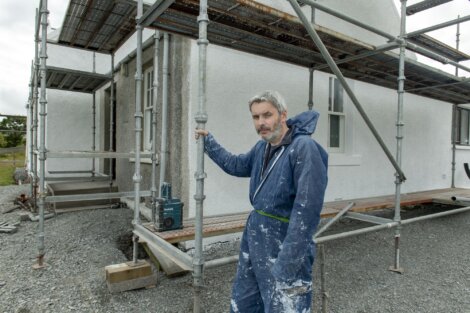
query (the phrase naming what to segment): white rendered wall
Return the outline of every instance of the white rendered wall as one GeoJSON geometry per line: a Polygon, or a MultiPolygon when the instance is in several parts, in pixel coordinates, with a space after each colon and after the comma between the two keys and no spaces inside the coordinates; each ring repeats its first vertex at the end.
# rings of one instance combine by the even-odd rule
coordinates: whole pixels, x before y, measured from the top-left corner
{"type": "MultiPolygon", "coordinates": [[[[206,127],[226,149],[236,154],[247,152],[258,139],[253,127],[247,105],[248,98],[265,89],[279,90],[287,100],[289,117],[307,110],[308,92],[308,69],[216,46],[209,44],[207,68],[207,111],[209,119],[206,127]]],[[[402,186],[402,193],[451,187],[451,149],[450,135],[452,108],[450,104],[406,93],[404,107],[403,169],[408,179],[402,186]]],[[[393,194],[395,190],[394,169],[349,99],[345,92],[346,132],[345,153],[330,153],[329,181],[325,201],[393,194]]],[[[204,215],[211,215],[246,211],[250,209],[248,194],[248,179],[235,178],[224,173],[206,156],[205,171],[208,176],[205,182],[204,215]]],[[[394,157],[396,153],[396,129],[397,91],[356,81],[347,80],[394,157]]],[[[373,4],[369,1],[360,1],[351,6],[342,1],[328,1],[332,4],[358,18],[375,26],[380,26],[380,21],[385,23],[382,30],[398,33],[398,15],[392,1],[381,1],[381,5],[387,5],[386,9],[379,9],[378,4],[373,4]]],[[[327,126],[328,74],[315,71],[314,86],[314,109],[321,113],[314,138],[325,148],[327,141],[327,126]]],[[[193,40],[191,57],[189,119],[191,123],[190,134],[195,127],[194,116],[198,109],[198,47],[193,40]]],[[[380,38],[359,32],[355,33],[354,28],[333,21],[328,27],[345,32],[370,43],[383,43],[380,38]]],[[[192,175],[196,170],[196,143],[189,135],[189,168],[192,175]]],[[[191,200],[195,192],[195,180],[191,178],[189,188],[191,200]]],[[[189,216],[194,216],[195,202],[189,204],[189,216]]],[[[276,2],[281,8],[285,2],[263,1],[272,6],[276,2]]],[[[319,13],[318,17],[320,25],[322,18],[319,13]]]]}
{"type": "MultiPolygon", "coordinates": [[[[92,142],[93,138],[92,134],[93,112],[92,108],[93,98],[92,94],[47,89],[47,102],[46,145],[47,149],[52,151],[81,150],[92,151],[92,142]]],[[[66,48],[57,45],[49,44],[47,53],[48,53],[47,65],[51,66],[91,72],[93,71],[93,53],[87,52],[83,50],[66,48]]],[[[59,171],[92,170],[92,159],[55,159],[49,158],[46,163],[46,171],[59,171]]],[[[109,56],[101,54],[96,54],[96,72],[102,74],[111,71],[111,62],[109,56]]],[[[100,126],[99,128],[100,115],[99,102],[100,104],[99,94],[96,94],[96,150],[100,150],[100,126]]],[[[99,170],[99,163],[96,159],[96,170],[99,170]]]]}

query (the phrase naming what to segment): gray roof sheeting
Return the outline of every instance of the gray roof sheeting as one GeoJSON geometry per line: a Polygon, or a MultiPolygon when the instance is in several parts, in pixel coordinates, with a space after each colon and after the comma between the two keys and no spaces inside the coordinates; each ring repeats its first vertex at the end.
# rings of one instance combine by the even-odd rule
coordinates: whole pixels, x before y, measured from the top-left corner
{"type": "MultiPolygon", "coordinates": [[[[210,21],[208,28],[208,38],[211,43],[306,67],[317,66],[325,63],[322,57],[297,17],[250,0],[208,0],[208,13],[210,21]]],[[[70,0],[69,6],[58,44],[80,47],[101,52],[114,52],[134,31],[135,25],[134,17],[137,3],[132,0],[117,0],[113,1],[95,0],[70,0]]],[[[470,103],[470,85],[462,79],[408,59],[405,66],[406,83],[405,88],[416,94],[452,103],[470,103]]],[[[354,79],[395,89],[397,89],[398,56],[389,51],[339,65],[345,76],[354,79]]],[[[157,0],[162,7],[160,16],[149,23],[151,27],[193,38],[198,38],[199,0],[157,0]]],[[[367,51],[374,50],[373,46],[323,27],[316,25],[316,30],[334,59],[339,60],[367,51]]],[[[145,5],[144,16],[149,7],[145,5]]]]}

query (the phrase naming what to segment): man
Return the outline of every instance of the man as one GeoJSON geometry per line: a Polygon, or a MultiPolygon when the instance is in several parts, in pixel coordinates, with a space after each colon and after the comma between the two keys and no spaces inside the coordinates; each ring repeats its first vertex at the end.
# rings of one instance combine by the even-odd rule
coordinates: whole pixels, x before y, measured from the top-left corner
{"type": "Polygon", "coordinates": [[[312,237],[319,222],[327,180],[327,152],[310,137],[315,129],[319,114],[314,111],[308,111],[288,120],[286,106],[282,97],[276,91],[267,91],[249,100],[249,106],[256,131],[263,138],[247,154],[233,155],[220,146],[207,130],[195,130],[196,140],[201,136],[205,136],[205,151],[213,161],[229,174],[240,177],[250,177],[250,202],[254,209],[249,215],[242,238],[236,278],[233,286],[231,304],[231,312],[249,313],[262,312],[270,313],[309,312],[312,300],[312,269],[315,253],[315,247],[312,237]]]}

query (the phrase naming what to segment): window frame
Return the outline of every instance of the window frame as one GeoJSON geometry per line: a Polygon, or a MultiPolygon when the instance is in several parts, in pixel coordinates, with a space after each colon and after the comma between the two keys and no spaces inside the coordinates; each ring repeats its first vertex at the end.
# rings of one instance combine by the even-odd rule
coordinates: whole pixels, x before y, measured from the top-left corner
{"type": "Polygon", "coordinates": [[[470,108],[458,107],[457,106],[455,113],[456,132],[455,133],[455,143],[456,145],[465,146],[470,146],[470,108]],[[462,136],[464,132],[466,136],[465,136],[464,140],[462,140],[462,136]],[[465,125],[462,124],[463,119],[466,119],[465,125]]]}
{"type": "Polygon", "coordinates": [[[344,93],[344,89],[336,77],[330,76],[328,81],[328,118],[327,141],[328,152],[339,153],[345,153],[345,122],[346,116],[344,104],[345,104],[344,93]],[[339,138],[337,147],[331,147],[331,135],[332,137],[331,128],[331,118],[334,116],[339,118],[339,125],[338,134],[339,138]],[[337,98],[340,103],[336,102],[337,98]]]}
{"type": "Polygon", "coordinates": [[[144,151],[151,151],[152,147],[152,134],[153,136],[152,127],[152,121],[153,103],[155,94],[153,85],[154,75],[153,66],[148,68],[144,72],[144,86],[143,91],[144,95],[143,108],[143,147],[144,151]]]}

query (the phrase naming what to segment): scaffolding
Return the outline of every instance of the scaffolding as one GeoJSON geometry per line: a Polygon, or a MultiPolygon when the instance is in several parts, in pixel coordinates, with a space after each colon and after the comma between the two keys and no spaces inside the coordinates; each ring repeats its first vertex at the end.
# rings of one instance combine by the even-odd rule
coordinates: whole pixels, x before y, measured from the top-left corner
{"type": "MultiPolygon", "coordinates": [[[[407,92],[440,100],[457,105],[470,102],[470,80],[457,75],[457,68],[470,73],[469,68],[458,62],[470,59],[467,54],[446,45],[424,34],[430,31],[469,21],[467,16],[409,33],[406,32],[406,16],[450,1],[425,0],[408,8],[405,0],[401,0],[400,34],[395,36],[310,0],[288,0],[297,17],[250,0],[158,0],[151,6],[144,5],[142,0],[126,0],[97,4],[91,1],[84,5],[78,0],[70,0],[69,12],[82,11],[81,15],[68,14],[58,44],[112,54],[136,29],[137,35],[136,63],[135,150],[133,154],[111,152],[46,152],[44,139],[45,133],[46,89],[55,86],[76,90],[80,84],[79,78],[70,85],[70,78],[59,80],[60,69],[47,68],[46,61],[47,0],[42,0],[36,23],[36,47],[39,43],[38,32],[42,28],[40,62],[36,51],[30,112],[34,155],[39,155],[40,173],[37,178],[37,158],[30,159],[34,185],[39,178],[39,223],[38,265],[42,265],[44,253],[44,230],[43,219],[45,203],[59,199],[45,195],[45,177],[44,169],[46,157],[135,157],[134,192],[113,194],[134,197],[134,252],[133,261],[137,263],[137,245],[140,238],[163,253],[182,269],[193,272],[194,281],[194,312],[200,313],[204,269],[236,262],[237,255],[205,262],[202,254],[204,185],[204,141],[198,139],[196,181],[195,254],[192,258],[144,227],[140,221],[140,196],[151,196],[153,210],[157,199],[155,139],[152,144],[152,185],[150,191],[141,191],[140,161],[144,155],[140,150],[142,115],[141,109],[142,67],[142,50],[153,43],[155,47],[154,70],[158,68],[158,43],[161,36],[159,31],[174,33],[197,39],[199,50],[199,85],[198,108],[195,118],[198,129],[204,129],[208,119],[206,104],[207,85],[206,78],[207,47],[209,42],[226,47],[263,56],[308,68],[310,72],[308,110],[313,108],[312,92],[313,72],[317,70],[332,73],[337,77],[379,145],[395,170],[395,213],[393,219],[379,218],[349,211],[353,204],[347,206],[314,236],[314,241],[320,245],[328,241],[394,227],[395,256],[390,270],[400,273],[400,231],[402,225],[427,219],[469,211],[470,206],[402,221],[400,214],[401,198],[401,184],[407,179],[401,167],[403,134],[403,94],[407,92]],[[398,93],[396,128],[396,155],[393,156],[344,77],[396,89],[398,93]],[[386,38],[386,43],[379,46],[368,45],[314,23],[314,10],[319,10],[386,38]],[[318,236],[342,216],[361,220],[377,225],[353,231],[327,236],[318,236]],[[456,67],[456,75],[447,74],[406,58],[406,49],[456,67]],[[142,43],[142,30],[147,27],[158,29],[152,41],[142,43]],[[311,19],[307,18],[300,5],[312,7],[311,19]],[[39,80],[41,93],[39,112],[37,106],[39,80]],[[136,23],[122,17],[136,14],[136,23]],[[399,47],[399,57],[389,51],[399,47]],[[111,26],[103,23],[111,20],[115,21],[111,26]],[[39,137],[39,147],[36,142],[35,137],[39,137]]],[[[95,74],[88,74],[88,83],[81,90],[95,91],[103,85],[95,74]]],[[[456,122],[454,113],[452,129],[453,152],[452,175],[452,187],[454,187],[456,122]]],[[[156,138],[156,104],[154,101],[152,114],[153,138],[156,138]]],[[[161,164],[160,185],[165,175],[165,167],[161,164]]],[[[112,63],[111,77],[102,77],[106,81],[113,80],[114,67],[112,63]]],[[[154,89],[158,86],[158,75],[154,75],[154,89]]],[[[162,152],[166,150],[166,142],[162,141],[162,152]]],[[[92,197],[106,197],[101,193],[92,197]]],[[[322,290],[325,284],[322,276],[322,290]]]]}

